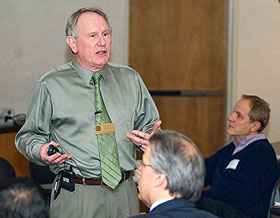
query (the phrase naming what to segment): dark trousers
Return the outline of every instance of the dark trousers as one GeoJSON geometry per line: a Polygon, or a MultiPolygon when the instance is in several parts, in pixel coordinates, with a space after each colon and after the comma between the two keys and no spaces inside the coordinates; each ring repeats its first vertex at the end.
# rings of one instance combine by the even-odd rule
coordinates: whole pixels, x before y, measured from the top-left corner
{"type": "Polygon", "coordinates": [[[250,215],[246,212],[236,207],[223,202],[217,201],[209,198],[201,197],[195,204],[197,208],[202,210],[207,211],[219,217],[224,218],[250,218],[250,215]]]}

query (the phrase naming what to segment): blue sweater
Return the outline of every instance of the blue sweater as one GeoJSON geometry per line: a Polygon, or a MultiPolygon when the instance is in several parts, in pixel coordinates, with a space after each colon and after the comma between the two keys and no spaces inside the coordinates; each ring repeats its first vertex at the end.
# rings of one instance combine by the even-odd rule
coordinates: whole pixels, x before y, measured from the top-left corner
{"type": "Polygon", "coordinates": [[[267,216],[268,209],[272,191],[275,182],[280,175],[280,173],[275,153],[271,145],[267,139],[261,139],[252,143],[242,150],[233,155],[232,155],[235,145],[232,143],[223,148],[209,158],[205,160],[206,168],[206,174],[205,185],[210,185],[211,189],[203,192],[202,196],[225,202],[246,210],[250,213],[252,217],[259,217],[263,218],[267,216]],[[228,167],[230,162],[236,164],[230,165],[233,167],[228,167]]]}

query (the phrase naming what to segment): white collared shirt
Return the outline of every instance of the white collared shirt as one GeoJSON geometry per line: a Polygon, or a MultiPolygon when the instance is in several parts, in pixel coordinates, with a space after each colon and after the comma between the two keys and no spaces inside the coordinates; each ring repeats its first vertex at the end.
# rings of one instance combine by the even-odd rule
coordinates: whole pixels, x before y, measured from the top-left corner
{"type": "Polygon", "coordinates": [[[159,205],[171,200],[175,199],[173,198],[167,198],[169,199],[164,199],[156,201],[152,204],[149,211],[151,211],[156,207],[159,205]]]}

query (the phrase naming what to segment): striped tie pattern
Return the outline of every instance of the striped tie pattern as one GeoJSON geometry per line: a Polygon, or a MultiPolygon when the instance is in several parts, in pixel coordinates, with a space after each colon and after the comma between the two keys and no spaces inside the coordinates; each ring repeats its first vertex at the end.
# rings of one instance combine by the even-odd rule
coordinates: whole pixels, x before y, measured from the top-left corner
{"type": "MultiPolygon", "coordinates": [[[[110,133],[101,134],[97,135],[98,141],[99,153],[101,164],[101,169],[102,181],[108,186],[114,190],[121,180],[121,171],[119,162],[118,151],[116,140],[114,131],[110,133]]],[[[100,80],[101,76],[100,73],[96,72],[93,77],[95,84],[95,109],[97,113],[95,117],[96,119],[96,125],[106,124],[107,123],[111,123],[111,121],[103,101],[100,89],[100,80]]]]}

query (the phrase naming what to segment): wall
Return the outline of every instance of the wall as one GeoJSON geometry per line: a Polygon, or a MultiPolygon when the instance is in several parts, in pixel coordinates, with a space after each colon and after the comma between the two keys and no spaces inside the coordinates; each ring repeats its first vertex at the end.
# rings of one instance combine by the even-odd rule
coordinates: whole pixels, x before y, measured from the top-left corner
{"type": "MultiPolygon", "coordinates": [[[[10,107],[15,109],[16,113],[26,112],[33,86],[38,78],[47,71],[70,60],[72,56],[65,41],[64,29],[67,19],[73,11],[81,7],[98,5],[108,14],[113,30],[112,61],[123,64],[127,64],[128,56],[128,14],[129,0],[97,0],[93,1],[85,0],[76,1],[72,0],[48,0],[44,1],[30,0],[7,0],[1,2],[0,11],[0,98],[0,107],[10,107]]],[[[280,30],[279,26],[280,14],[280,4],[278,0],[233,0],[233,29],[232,72],[231,107],[243,93],[260,95],[270,103],[272,111],[270,124],[267,130],[268,135],[272,142],[280,141],[279,127],[280,123],[280,103],[279,99],[280,87],[279,83],[280,79],[280,30]]]]}
{"type": "Polygon", "coordinates": [[[278,0],[233,0],[233,11],[233,44],[232,77],[232,106],[238,100],[243,93],[257,95],[263,98],[269,102],[272,110],[270,123],[267,129],[268,136],[271,142],[275,142],[280,141],[280,136],[279,132],[280,124],[280,100],[279,96],[280,92],[280,30],[279,26],[280,16],[280,4],[278,0]]]}
{"type": "Polygon", "coordinates": [[[78,0],[48,0],[44,1],[32,0],[7,0],[1,1],[0,12],[0,74],[1,78],[0,83],[0,108],[7,107],[15,109],[15,113],[26,113],[32,90],[37,79],[46,72],[72,59],[72,55],[66,43],[64,30],[67,20],[71,13],[82,7],[97,6],[101,7],[108,16],[113,30],[113,39],[111,60],[118,63],[127,65],[128,59],[128,12],[129,0],[78,0]]]}

